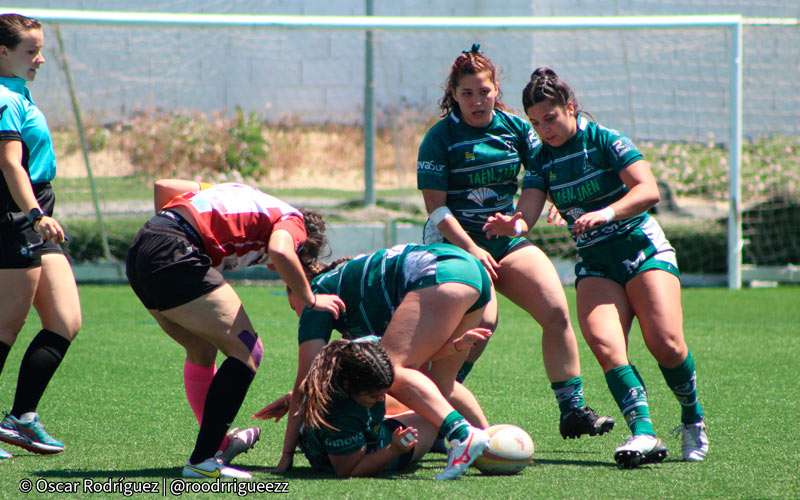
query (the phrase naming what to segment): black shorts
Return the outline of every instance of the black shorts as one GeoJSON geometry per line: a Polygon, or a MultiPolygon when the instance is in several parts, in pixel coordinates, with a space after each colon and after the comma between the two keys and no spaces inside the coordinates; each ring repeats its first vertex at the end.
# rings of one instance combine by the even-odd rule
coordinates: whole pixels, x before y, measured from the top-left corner
{"type": "Polygon", "coordinates": [[[136,294],[147,309],[156,310],[167,310],[187,303],[211,292],[225,283],[222,274],[211,266],[211,258],[205,253],[202,241],[193,227],[177,214],[173,212],[162,212],[149,220],[137,234],[128,252],[126,263],[126,273],[130,284],[136,294]]]}
{"type": "MultiPolygon", "coordinates": [[[[16,211],[7,205],[7,210],[0,213],[0,269],[24,269],[41,266],[41,255],[55,253],[64,254],[62,247],[53,241],[44,241],[41,236],[34,230],[25,213],[16,211]]],[[[43,212],[48,216],[52,216],[55,200],[55,196],[49,183],[34,185],[34,193],[43,212]]]]}

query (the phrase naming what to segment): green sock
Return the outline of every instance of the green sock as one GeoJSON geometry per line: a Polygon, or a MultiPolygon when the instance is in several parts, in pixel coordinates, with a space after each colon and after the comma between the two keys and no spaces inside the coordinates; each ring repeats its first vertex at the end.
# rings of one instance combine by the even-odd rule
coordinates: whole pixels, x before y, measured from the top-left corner
{"type": "Polygon", "coordinates": [[[454,410],[451,413],[447,415],[442,424],[440,432],[446,437],[447,441],[450,441],[454,439],[461,441],[465,440],[469,435],[469,425],[463,416],[458,412],[454,410]]]}
{"type": "Polygon", "coordinates": [[[681,421],[685,424],[697,423],[703,420],[704,413],[701,405],[698,400],[696,384],[696,377],[695,362],[690,351],[686,358],[681,364],[674,368],[667,368],[660,365],[659,366],[667,384],[675,395],[681,406],[681,421]]]}
{"type": "Polygon", "coordinates": [[[655,434],[649,414],[649,408],[645,388],[632,365],[622,365],[608,371],[605,375],[608,386],[624,417],[633,435],[647,434],[655,436],[655,434]]]}
{"type": "Polygon", "coordinates": [[[457,374],[456,379],[459,383],[463,383],[464,381],[471,371],[474,365],[474,362],[465,361],[457,374]]]}
{"type": "Polygon", "coordinates": [[[575,409],[583,408],[585,404],[584,394],[581,376],[575,376],[565,381],[552,383],[551,387],[555,394],[561,414],[563,415],[575,409]]]}

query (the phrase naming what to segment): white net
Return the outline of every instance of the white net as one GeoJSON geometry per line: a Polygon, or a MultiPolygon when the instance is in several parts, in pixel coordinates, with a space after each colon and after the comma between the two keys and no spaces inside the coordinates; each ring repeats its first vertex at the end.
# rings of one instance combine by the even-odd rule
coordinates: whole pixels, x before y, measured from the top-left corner
{"type": "MultiPolygon", "coordinates": [[[[105,181],[104,206],[109,214],[136,211],[129,199],[149,194],[139,176],[209,174],[214,171],[242,170],[243,163],[259,168],[243,172],[274,188],[314,190],[320,188],[356,191],[363,188],[362,120],[364,68],[364,32],[354,31],[68,26],[61,28],[83,112],[89,119],[95,169],[116,181],[105,181]],[[253,142],[247,133],[261,133],[263,154],[235,147],[253,142]],[[235,128],[237,136],[232,147],[229,135],[235,128]],[[242,109],[237,127],[236,108],[242,109]]],[[[727,169],[730,128],[730,32],[722,28],[675,30],[431,31],[375,32],[376,105],[378,112],[378,188],[420,202],[414,190],[416,148],[426,129],[436,118],[444,80],[455,55],[477,41],[500,68],[505,103],[519,111],[521,90],[535,66],[549,65],[574,86],[582,106],[599,121],[630,136],[650,159],[667,199],[659,208],[659,216],[679,254],[685,272],[724,273],[728,184],[727,169]]],[[[744,146],[742,173],[746,264],[773,265],[800,264],[799,206],[800,170],[800,97],[794,88],[800,79],[800,31],[796,28],[754,27],[745,29],[744,146]]],[[[741,13],[752,16],[798,16],[800,8],[791,1],[533,1],[437,3],[408,0],[376,5],[378,15],[604,15],[741,13]]],[[[363,1],[155,1],[115,2],[114,9],[138,11],[297,14],[363,14],[363,1]]],[[[60,128],[60,176],[81,176],[83,171],[73,135],[68,93],[56,60],[54,37],[47,27],[50,62],[31,89],[54,127],[60,128]]],[[[563,231],[544,227],[534,235],[552,254],[572,257],[572,246],[563,231]]],[[[66,179],[59,193],[67,203],[86,201],[86,183],[66,179]]],[[[33,1],[29,7],[108,8],[102,1],[33,1]]]]}

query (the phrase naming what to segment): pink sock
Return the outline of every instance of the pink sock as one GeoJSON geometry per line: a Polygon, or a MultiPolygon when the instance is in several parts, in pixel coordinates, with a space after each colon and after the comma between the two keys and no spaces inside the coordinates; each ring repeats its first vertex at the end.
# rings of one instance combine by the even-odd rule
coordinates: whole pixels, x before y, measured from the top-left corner
{"type": "Polygon", "coordinates": [[[209,366],[204,366],[191,363],[187,360],[184,366],[184,382],[187,399],[197,419],[199,425],[202,421],[203,411],[206,398],[208,391],[216,371],[216,363],[209,366]]]}

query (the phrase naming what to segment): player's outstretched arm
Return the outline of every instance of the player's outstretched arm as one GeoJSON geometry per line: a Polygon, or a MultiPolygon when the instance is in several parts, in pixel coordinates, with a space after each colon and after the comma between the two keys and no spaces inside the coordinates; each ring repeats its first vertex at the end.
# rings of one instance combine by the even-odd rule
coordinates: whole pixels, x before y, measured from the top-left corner
{"type": "Polygon", "coordinates": [[[393,459],[413,449],[418,444],[418,430],[412,427],[399,427],[393,432],[391,444],[372,453],[366,453],[364,448],[354,453],[347,455],[328,455],[336,475],[341,478],[370,476],[381,473],[393,459]]]}

